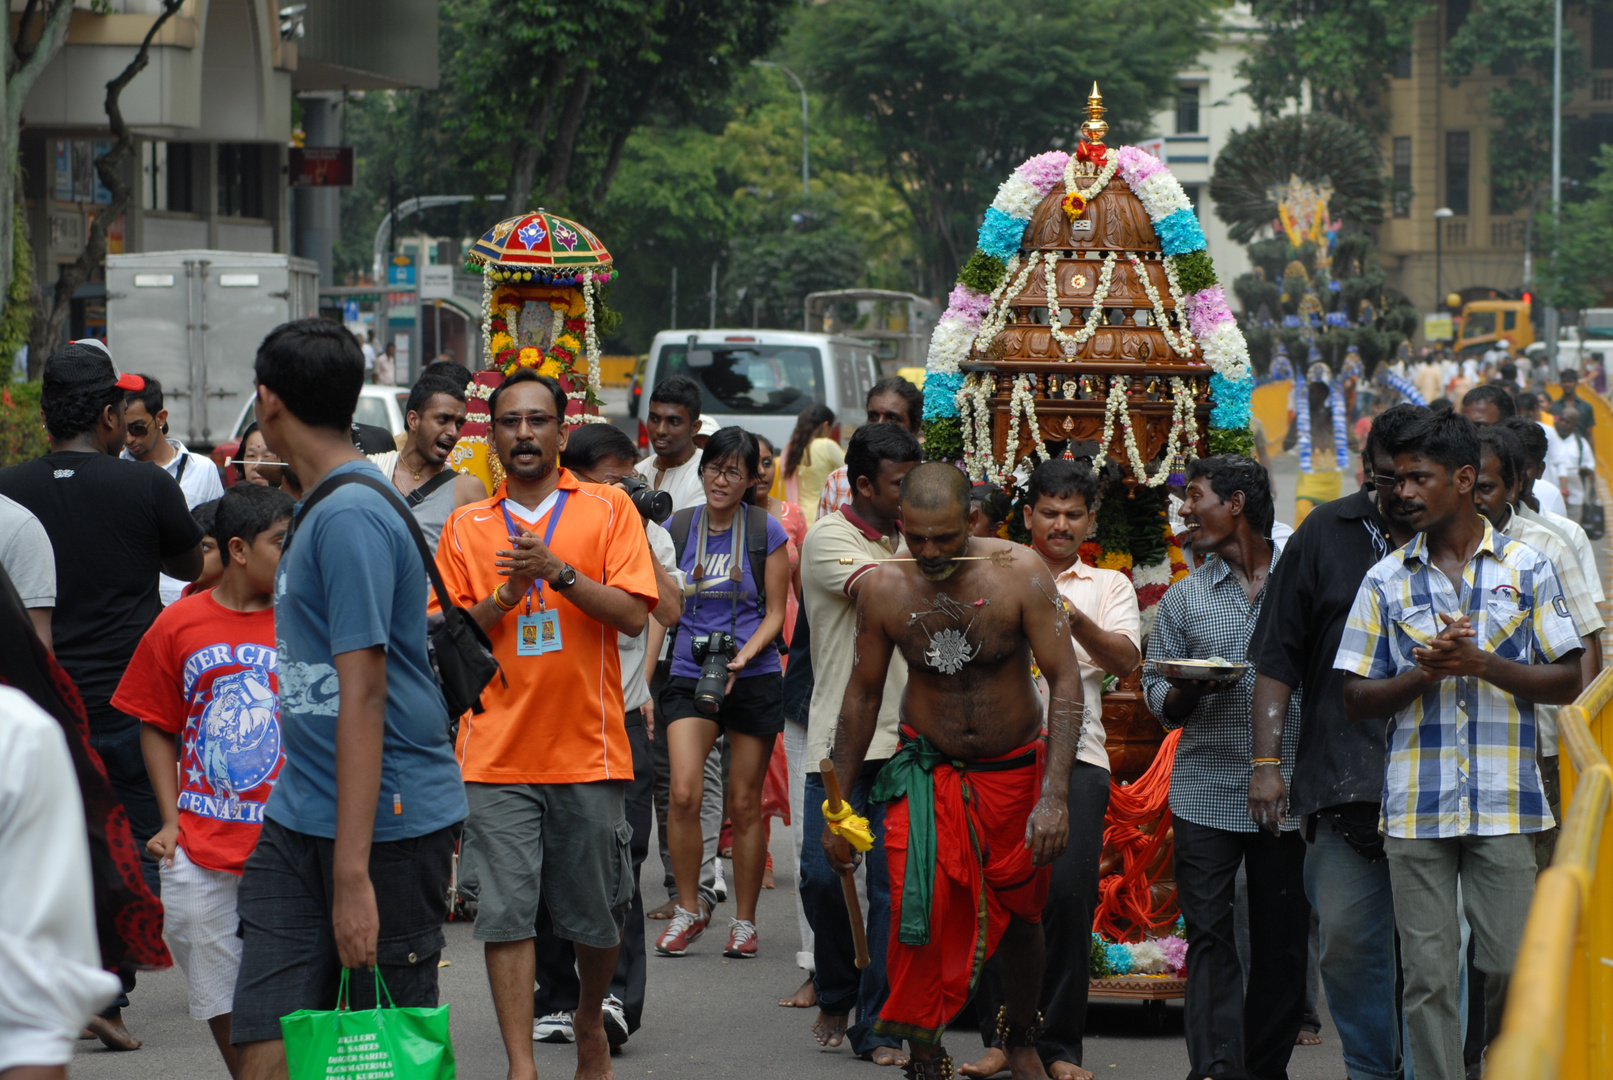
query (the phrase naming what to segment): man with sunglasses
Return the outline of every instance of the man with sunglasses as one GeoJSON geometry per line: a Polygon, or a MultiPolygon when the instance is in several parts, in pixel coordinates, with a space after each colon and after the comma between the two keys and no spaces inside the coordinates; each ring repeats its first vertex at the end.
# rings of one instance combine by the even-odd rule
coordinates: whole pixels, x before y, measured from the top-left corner
{"type": "MultiPolygon", "coordinates": [[[[126,433],[125,444],[120,457],[126,460],[152,463],[165,470],[179,484],[189,509],[223,496],[223,488],[217,469],[207,456],[190,452],[180,440],[168,437],[167,428],[168,413],[164,406],[163,389],[158,379],[143,374],[144,388],[126,393],[124,407],[126,433]]],[[[159,591],[164,608],[178,599],[186,583],[165,574],[159,578],[159,591]]]]}
{"type": "Polygon", "coordinates": [[[479,882],[475,938],[482,943],[510,1080],[537,1080],[533,1057],[536,924],[545,897],[555,935],[574,945],[579,987],[573,1025],[580,1075],[608,1075],[610,1047],[603,1014],[633,893],[634,867],[625,792],[635,773],[625,714],[618,635],[638,636],[661,596],[640,515],[625,492],[614,486],[584,483],[559,463],[567,398],[558,381],[525,368],[506,379],[488,399],[492,444],[506,477],[492,497],[451,513],[437,548],[437,563],[450,596],[485,629],[502,672],[482,693],[483,713],[463,717],[456,746],[470,807],[462,846],[466,873],[479,882]]]}
{"type": "Polygon", "coordinates": [[[1395,493],[1394,461],[1385,444],[1427,412],[1421,408],[1399,404],[1375,418],[1361,454],[1368,481],[1359,492],[1315,509],[1295,532],[1274,574],[1247,654],[1258,669],[1253,695],[1253,758],[1264,763],[1252,770],[1248,798],[1249,815],[1257,825],[1275,834],[1287,812],[1301,817],[1306,846],[1304,880],[1307,897],[1317,913],[1320,939],[1319,969],[1350,1077],[1386,1080],[1399,1075],[1401,1056],[1392,898],[1388,869],[1377,827],[1383,779],[1386,719],[1356,724],[1343,711],[1342,674],[1332,667],[1350,610],[1366,572],[1390,551],[1410,541],[1414,532],[1395,493]],[[1292,795],[1271,760],[1280,756],[1282,724],[1290,694],[1301,689],[1301,726],[1293,767],[1292,795]]]}

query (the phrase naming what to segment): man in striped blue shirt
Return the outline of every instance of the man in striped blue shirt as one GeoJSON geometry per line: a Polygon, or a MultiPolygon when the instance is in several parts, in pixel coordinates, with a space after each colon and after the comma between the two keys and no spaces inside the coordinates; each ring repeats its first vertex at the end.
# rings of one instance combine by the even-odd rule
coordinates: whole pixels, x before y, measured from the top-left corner
{"type": "Polygon", "coordinates": [[[1537,765],[1536,704],[1566,704],[1579,692],[1581,643],[1551,562],[1537,550],[1495,532],[1473,501],[1480,451],[1475,427],[1466,418],[1440,410],[1395,436],[1387,448],[1394,457],[1397,495],[1418,536],[1369,570],[1347,623],[1334,666],[1344,671],[1345,713],[1357,723],[1390,716],[1382,822],[1402,951],[1405,1010],[1412,1064],[1420,1080],[1459,1080],[1465,1074],[1457,1010],[1459,953],[1457,882],[1475,939],[1477,967],[1485,974],[1487,1031],[1497,1031],[1505,991],[1532,895],[1535,870],[1532,835],[1553,825],[1537,765]]]}

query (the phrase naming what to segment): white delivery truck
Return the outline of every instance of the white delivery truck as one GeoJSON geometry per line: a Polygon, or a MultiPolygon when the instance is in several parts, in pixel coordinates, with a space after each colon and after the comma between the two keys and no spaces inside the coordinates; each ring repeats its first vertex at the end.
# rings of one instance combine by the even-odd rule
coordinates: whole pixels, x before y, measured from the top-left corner
{"type": "Polygon", "coordinates": [[[283,254],[200,250],[182,250],[107,256],[107,339],[121,370],[155,376],[162,384],[171,433],[193,449],[205,449],[232,436],[231,426],[253,394],[253,364],[258,346],[271,329],[289,320],[318,315],[318,266],[314,261],[283,254]]]}

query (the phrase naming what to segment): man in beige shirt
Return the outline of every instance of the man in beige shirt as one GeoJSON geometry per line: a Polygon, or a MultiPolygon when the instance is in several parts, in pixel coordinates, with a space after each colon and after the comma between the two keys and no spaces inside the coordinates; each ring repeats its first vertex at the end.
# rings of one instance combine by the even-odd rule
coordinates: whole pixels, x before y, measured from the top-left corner
{"type": "Polygon", "coordinates": [[[876,844],[864,857],[869,967],[860,973],[855,966],[853,941],[840,883],[815,838],[822,834],[825,790],[818,763],[832,751],[841,703],[855,662],[857,597],[872,568],[896,552],[901,480],[923,457],[918,440],[903,426],[880,423],[863,426],[853,436],[845,455],[852,500],[814,523],[803,544],[800,572],[815,681],[808,717],[803,844],[800,872],[801,899],[814,934],[815,986],[820,1013],[813,1030],[821,1045],[838,1046],[849,1034],[854,1052],[883,1065],[905,1064],[899,1040],[872,1031],[886,995],[885,958],[890,920],[889,888],[882,842],[884,805],[867,800],[874,778],[897,749],[900,706],[908,672],[900,652],[891,659],[877,728],[860,775],[847,782],[844,798],[872,824],[876,844]],[[847,1019],[854,1005],[858,1022],[847,1031],[847,1019]]]}
{"type": "MultiPolygon", "coordinates": [[[[1053,1080],[1090,1080],[1093,1074],[1082,1066],[1082,1040],[1087,1002],[1091,927],[1098,899],[1099,867],[1110,787],[1109,763],[1101,718],[1104,674],[1122,677],[1136,669],[1140,661],[1139,609],[1133,584],[1120,572],[1088,566],[1079,559],[1079,546],[1087,537],[1099,480],[1084,463],[1054,459],[1037,468],[1027,483],[1024,501],[1025,525],[1067,612],[1080,669],[1086,716],[1068,788],[1069,845],[1052,866],[1052,881],[1042,919],[1047,951],[1040,1001],[1043,1022],[1037,1049],[1053,1080]]],[[[1007,1065],[992,1024],[983,1019],[981,1032],[988,1048],[984,1058],[959,1070],[964,1076],[991,1076],[1007,1065]]],[[[1002,1003],[1002,975],[993,963],[984,970],[977,998],[977,1015],[990,1019],[1002,1003]]]]}

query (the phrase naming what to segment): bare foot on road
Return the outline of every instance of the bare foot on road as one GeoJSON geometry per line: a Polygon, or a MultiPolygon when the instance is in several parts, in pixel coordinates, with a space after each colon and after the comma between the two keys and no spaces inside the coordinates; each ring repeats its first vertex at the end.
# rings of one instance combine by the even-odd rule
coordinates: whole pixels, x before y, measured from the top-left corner
{"type": "Polygon", "coordinates": [[[818,1003],[812,979],[808,977],[797,991],[786,997],[780,999],[778,1003],[780,1007],[795,1008],[812,1008],[818,1003]]]}
{"type": "Polygon", "coordinates": [[[613,1080],[614,1075],[608,1040],[601,1027],[594,1031],[576,1031],[576,1040],[578,1063],[574,1080],[613,1080]]]}
{"type": "Polygon", "coordinates": [[[989,1077],[994,1076],[1008,1068],[1008,1059],[1002,1050],[994,1047],[987,1049],[985,1053],[978,1061],[961,1065],[957,1070],[960,1075],[971,1077],[989,1077]]]}
{"type": "Polygon", "coordinates": [[[1010,1073],[1013,1080],[1050,1080],[1043,1066],[1038,1053],[1034,1047],[1016,1047],[1009,1057],[1010,1073]]]}
{"type": "Polygon", "coordinates": [[[675,897],[661,905],[647,912],[646,917],[653,920],[670,920],[674,914],[674,910],[679,900],[675,897]]]}
{"type": "Polygon", "coordinates": [[[130,1051],[139,1049],[143,1045],[140,1040],[132,1036],[125,1026],[121,1017],[121,1010],[117,1010],[112,1017],[93,1017],[86,1028],[109,1049],[120,1051],[130,1051]]]}
{"type": "Polygon", "coordinates": [[[1296,1039],[1296,1045],[1303,1046],[1310,1046],[1321,1045],[1323,1041],[1319,1033],[1310,1031],[1307,1029],[1302,1029],[1299,1033],[1296,1039]]]}
{"type": "Polygon", "coordinates": [[[894,1048],[881,1046],[868,1053],[860,1056],[876,1065],[902,1067],[906,1066],[909,1062],[909,1056],[894,1048]]]}
{"type": "Polygon", "coordinates": [[[821,1046],[836,1047],[841,1045],[844,1039],[847,1023],[847,1016],[843,1015],[835,1016],[821,1011],[812,1028],[813,1034],[821,1046]]]}
{"type": "Polygon", "coordinates": [[[1052,1063],[1048,1067],[1049,1076],[1054,1080],[1094,1080],[1094,1074],[1080,1066],[1068,1061],[1059,1060],[1052,1063]]]}

